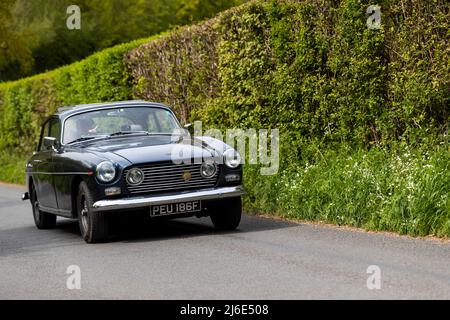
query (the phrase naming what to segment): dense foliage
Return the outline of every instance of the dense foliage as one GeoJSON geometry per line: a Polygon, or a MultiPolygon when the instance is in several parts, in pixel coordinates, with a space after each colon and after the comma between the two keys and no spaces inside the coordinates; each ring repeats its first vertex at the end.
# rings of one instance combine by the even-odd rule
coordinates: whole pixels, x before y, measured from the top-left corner
{"type": "Polygon", "coordinates": [[[95,54],[84,60],[68,66],[63,67],[47,73],[13,82],[4,83],[0,85],[0,150],[13,150],[20,153],[30,153],[36,144],[41,124],[46,117],[55,112],[58,107],[82,103],[87,101],[92,102],[126,100],[131,97],[131,89],[128,83],[128,75],[125,68],[123,57],[130,49],[148,40],[148,39],[117,46],[95,54]]]}
{"type": "Polygon", "coordinates": [[[367,16],[365,10],[371,2],[358,0],[339,1],[313,0],[297,2],[293,1],[282,2],[254,3],[228,11],[212,23],[214,27],[206,25],[187,29],[138,48],[129,55],[130,70],[135,81],[135,96],[170,102],[178,108],[196,109],[194,114],[214,125],[234,126],[238,123],[249,127],[268,126],[282,128],[319,143],[350,141],[362,146],[384,144],[404,138],[409,141],[426,138],[429,132],[446,133],[448,129],[450,86],[449,43],[449,4],[445,1],[436,1],[432,4],[422,1],[384,1],[382,8],[382,30],[371,30],[366,27],[367,16]],[[163,90],[167,87],[173,91],[169,94],[163,90]]]}
{"type": "Polygon", "coordinates": [[[191,28],[142,46],[128,54],[129,68],[134,80],[134,96],[171,103],[182,114],[191,115],[191,120],[201,119],[212,127],[280,128],[282,132],[281,171],[278,175],[266,177],[259,175],[259,168],[249,167],[245,170],[249,194],[246,198],[247,208],[257,212],[274,213],[307,220],[318,220],[414,234],[450,235],[450,202],[448,129],[450,88],[449,5],[447,1],[381,1],[382,26],[380,30],[367,28],[366,8],[373,2],[357,0],[335,1],[306,1],[279,1],[257,2],[228,11],[207,25],[191,28]]]}
{"type": "Polygon", "coordinates": [[[450,236],[450,191],[448,134],[450,86],[450,63],[449,2],[442,0],[384,0],[379,2],[382,14],[381,29],[370,29],[365,25],[368,18],[366,10],[372,1],[360,0],[255,1],[232,9],[204,23],[179,29],[143,43],[133,43],[105,51],[76,64],[33,78],[0,85],[0,105],[2,117],[0,131],[1,150],[27,151],[35,139],[40,119],[61,104],[114,100],[132,97],[164,102],[171,105],[184,121],[203,119],[205,127],[228,128],[279,128],[281,132],[281,169],[276,176],[261,176],[257,167],[247,166],[245,172],[246,184],[249,194],[245,199],[248,210],[310,220],[317,220],[418,235],[435,234],[441,236],[450,236]]]}
{"type": "Polygon", "coordinates": [[[75,1],[67,0],[2,0],[0,4],[0,81],[17,79],[29,75],[45,71],[77,61],[99,50],[139,38],[148,37],[179,25],[188,24],[214,15],[218,12],[243,2],[239,0],[104,0],[79,0],[75,1]],[[78,5],[81,11],[81,30],[69,30],[66,25],[66,20],[71,16],[71,12],[67,13],[67,8],[74,4],[78,5]]]}

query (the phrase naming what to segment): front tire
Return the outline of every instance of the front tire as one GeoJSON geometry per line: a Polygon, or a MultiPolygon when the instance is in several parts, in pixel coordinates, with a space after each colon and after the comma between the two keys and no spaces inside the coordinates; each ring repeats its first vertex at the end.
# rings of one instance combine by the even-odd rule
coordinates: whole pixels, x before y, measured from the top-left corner
{"type": "Polygon", "coordinates": [[[216,206],[214,211],[210,216],[213,223],[216,229],[221,230],[235,230],[239,225],[241,220],[242,210],[242,204],[241,197],[237,197],[239,198],[234,198],[221,202],[216,206]]]}
{"type": "Polygon", "coordinates": [[[55,227],[56,225],[56,219],[57,219],[56,215],[54,215],[50,213],[44,212],[39,209],[39,202],[37,196],[36,190],[34,184],[32,184],[31,187],[31,195],[30,199],[32,207],[34,221],[37,228],[40,229],[51,229],[55,227]]]}
{"type": "Polygon", "coordinates": [[[108,218],[105,213],[101,212],[93,212],[93,198],[89,189],[85,182],[81,182],[78,193],[77,200],[77,209],[79,225],[81,233],[82,238],[88,243],[96,243],[105,242],[108,238],[109,223],[108,218]]]}

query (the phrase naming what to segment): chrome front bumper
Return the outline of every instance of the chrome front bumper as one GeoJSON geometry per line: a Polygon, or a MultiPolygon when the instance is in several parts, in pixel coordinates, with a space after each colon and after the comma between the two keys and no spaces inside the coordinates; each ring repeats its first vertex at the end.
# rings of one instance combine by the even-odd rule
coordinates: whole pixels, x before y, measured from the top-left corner
{"type": "Polygon", "coordinates": [[[122,210],[141,208],[153,205],[165,204],[198,200],[217,200],[241,196],[245,194],[244,188],[241,186],[235,186],[233,187],[223,187],[219,188],[177,193],[159,195],[155,196],[135,197],[119,199],[103,200],[98,201],[93,204],[93,211],[99,211],[122,210]]]}

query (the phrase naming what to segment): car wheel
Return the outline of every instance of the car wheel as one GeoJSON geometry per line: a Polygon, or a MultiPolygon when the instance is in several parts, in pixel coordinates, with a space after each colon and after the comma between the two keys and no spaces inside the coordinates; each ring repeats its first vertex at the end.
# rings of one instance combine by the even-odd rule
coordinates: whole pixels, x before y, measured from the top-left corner
{"type": "Polygon", "coordinates": [[[214,211],[211,215],[211,219],[216,229],[221,230],[233,230],[237,228],[239,224],[241,219],[242,209],[242,204],[241,199],[240,197],[234,198],[221,202],[216,206],[214,211]]]}
{"type": "Polygon", "coordinates": [[[77,201],[77,210],[79,225],[82,237],[87,243],[94,243],[105,242],[108,237],[108,228],[109,226],[107,217],[105,213],[101,212],[93,212],[92,208],[93,204],[93,199],[90,191],[85,182],[81,182],[78,192],[77,201]]]}
{"type": "Polygon", "coordinates": [[[44,212],[39,209],[39,203],[34,185],[33,183],[31,186],[31,195],[30,199],[32,207],[33,215],[35,224],[38,229],[50,229],[55,227],[56,223],[56,215],[54,215],[50,213],[44,212]]]}

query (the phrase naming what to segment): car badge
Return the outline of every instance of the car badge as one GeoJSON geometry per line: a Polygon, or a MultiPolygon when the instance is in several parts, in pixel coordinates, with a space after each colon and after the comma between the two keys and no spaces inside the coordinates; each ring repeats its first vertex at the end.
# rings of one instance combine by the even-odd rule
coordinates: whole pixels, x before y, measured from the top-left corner
{"type": "Polygon", "coordinates": [[[192,177],[191,173],[189,171],[185,171],[182,176],[185,182],[188,182],[192,177]]]}

